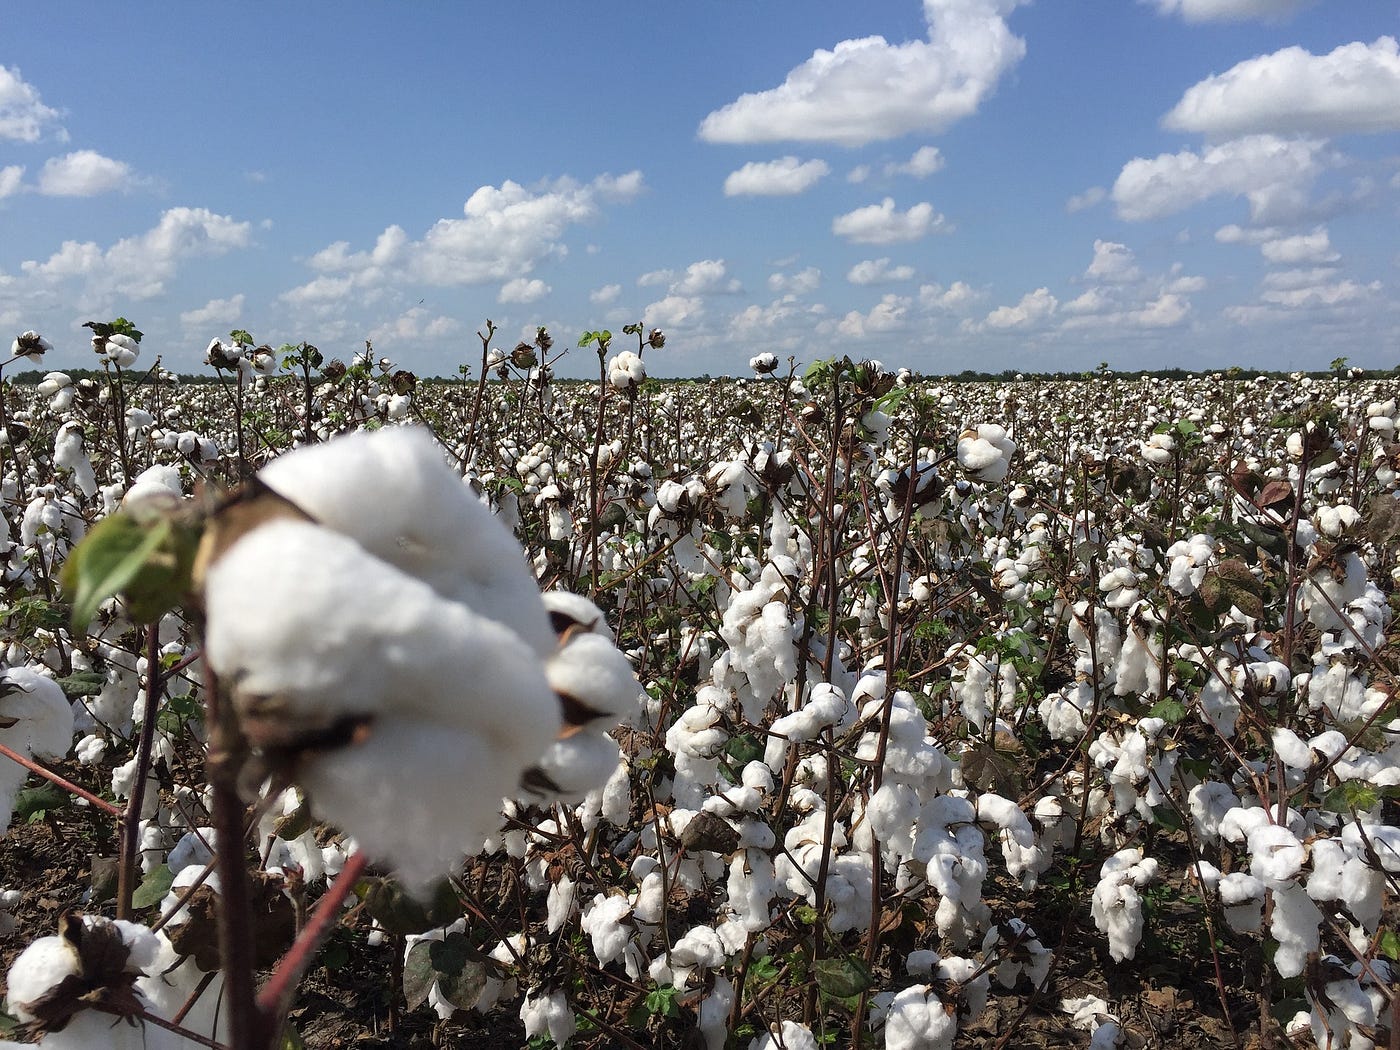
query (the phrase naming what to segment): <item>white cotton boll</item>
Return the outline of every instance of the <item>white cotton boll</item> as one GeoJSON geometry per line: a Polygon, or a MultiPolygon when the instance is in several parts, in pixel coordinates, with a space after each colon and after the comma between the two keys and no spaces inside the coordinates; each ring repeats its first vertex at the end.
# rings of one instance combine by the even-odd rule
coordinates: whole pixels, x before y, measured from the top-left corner
{"type": "Polygon", "coordinates": [[[1320,927],[1325,918],[1301,886],[1290,884],[1275,889],[1273,908],[1270,924],[1270,932],[1278,943],[1274,958],[1274,964],[1280,976],[1286,978],[1298,976],[1303,970],[1308,954],[1317,950],[1320,937],[1320,927]]]}
{"type": "Polygon", "coordinates": [[[1140,443],[1140,452],[1144,460],[1154,465],[1166,465],[1171,463],[1176,447],[1176,443],[1173,436],[1169,433],[1164,432],[1151,435],[1147,440],[1140,443]]]}
{"type": "Polygon", "coordinates": [[[75,483],[85,497],[92,497],[97,491],[97,483],[92,465],[85,451],[83,429],[80,423],[70,421],[61,426],[55,438],[53,453],[53,462],[56,467],[73,472],[75,483]]]}
{"type": "Polygon", "coordinates": [[[37,1017],[28,1008],[67,978],[80,975],[80,962],[76,951],[68,941],[58,936],[45,936],[34,941],[23,950],[10,967],[7,977],[7,997],[10,1010],[20,1022],[31,1022],[37,1017]]]}
{"type": "Polygon", "coordinates": [[[624,827],[629,823],[631,812],[631,790],[630,765],[624,755],[602,787],[600,800],[601,816],[616,827],[624,827]]]}
{"type": "Polygon", "coordinates": [[[1262,824],[1250,830],[1247,837],[1247,844],[1251,855],[1250,862],[1250,872],[1271,888],[1277,889],[1290,885],[1300,871],[1306,857],[1304,846],[1293,832],[1286,827],[1273,824],[1262,824]]]}
{"type": "Polygon", "coordinates": [[[706,1050],[724,1050],[728,1035],[728,1020],[734,1004],[735,989],[731,981],[722,974],[716,976],[709,994],[697,1006],[697,1028],[705,1042],[706,1050]]]}
{"type": "Polygon", "coordinates": [[[951,1050],[957,1033],[957,1022],[955,1014],[949,1012],[936,990],[928,985],[915,985],[902,990],[894,996],[885,1015],[885,1047],[889,1050],[951,1050]]]}
{"type": "Polygon", "coordinates": [[[547,931],[553,936],[572,916],[575,910],[577,884],[566,875],[562,875],[557,882],[550,886],[546,899],[547,921],[547,931]]]}
{"type": "Polygon", "coordinates": [[[594,954],[600,966],[604,966],[622,956],[630,938],[631,924],[628,920],[633,911],[626,896],[597,894],[581,918],[581,929],[590,939],[594,954]]]}
{"type": "Polygon", "coordinates": [[[1311,748],[1295,733],[1290,729],[1280,726],[1272,729],[1271,738],[1274,752],[1286,766],[1299,770],[1306,770],[1312,765],[1313,755],[1311,748]]]}
{"type": "Polygon", "coordinates": [[[557,990],[540,996],[536,988],[526,993],[518,1014],[524,1026],[527,1039],[546,1035],[559,1047],[564,1047],[578,1030],[573,1013],[569,1008],[563,990],[557,990]]]}
{"type": "Polygon", "coordinates": [[[596,633],[574,634],[546,661],[546,673],[551,689],[580,703],[611,725],[634,714],[638,709],[641,690],[630,662],[614,645],[611,638],[596,633]]]}
{"type": "Polygon", "coordinates": [[[1156,877],[1157,863],[1154,858],[1143,858],[1141,851],[1135,848],[1125,848],[1106,860],[1101,868],[1100,879],[1093,893],[1091,911],[1096,927],[1109,937],[1111,955],[1116,962],[1133,958],[1143,930],[1142,900],[1136,889],[1156,877]]]}
{"type": "Polygon", "coordinates": [[[525,787],[546,798],[568,801],[576,801],[599,785],[607,783],[625,760],[616,742],[604,733],[591,730],[582,730],[553,741],[533,767],[543,773],[542,791],[535,791],[533,782],[525,787]]]}
{"type": "Polygon", "coordinates": [[[783,1020],[777,1025],[771,1025],[768,1032],[750,1041],[747,1050],[819,1050],[819,1045],[814,1035],[808,1027],[793,1021],[783,1020]]]}
{"type": "Polygon", "coordinates": [[[1400,825],[1348,822],[1342,829],[1341,838],[1350,853],[1358,857],[1370,857],[1367,842],[1374,851],[1385,871],[1392,874],[1400,874],[1400,825]]]}
{"type": "Polygon", "coordinates": [[[413,425],[353,434],[278,457],[260,471],[258,478],[327,528],[351,537],[365,550],[428,584],[438,593],[506,624],[544,657],[554,650],[556,641],[536,585],[517,540],[444,462],[444,451],[427,431],[413,425]]]}
{"type": "Polygon", "coordinates": [[[1226,919],[1231,928],[1237,932],[1257,932],[1261,926],[1264,895],[1266,888],[1261,880],[1245,872],[1231,872],[1220,877],[1217,887],[1226,919]]]}
{"type": "Polygon", "coordinates": [[[1008,437],[1005,428],[995,424],[979,424],[962,432],[957,443],[956,455],[960,468],[971,477],[977,480],[992,484],[1002,481],[1008,472],[1010,459],[1016,448],[1016,443],[1008,437]]]}

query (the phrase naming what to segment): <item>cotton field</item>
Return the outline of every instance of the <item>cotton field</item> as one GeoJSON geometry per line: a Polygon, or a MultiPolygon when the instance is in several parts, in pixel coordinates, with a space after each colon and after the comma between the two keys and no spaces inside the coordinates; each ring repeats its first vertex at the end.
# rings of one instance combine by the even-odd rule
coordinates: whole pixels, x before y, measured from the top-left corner
{"type": "MultiPolygon", "coordinates": [[[[124,321],[92,325],[98,372],[3,386],[5,668],[0,686],[1,914],[10,1038],[52,1047],[325,1046],[368,1032],[384,1046],[457,1045],[486,1033],[502,1044],[735,1048],[1003,1046],[1037,1038],[1090,1047],[1294,1045],[1354,1049],[1394,1045],[1400,745],[1395,614],[1400,583],[1400,382],[1348,377],[934,381],[874,360],[785,361],[761,351],[747,379],[658,383],[646,365],[667,350],[660,331],[589,332],[567,352],[596,378],[562,382],[550,333],[503,350],[488,322],[462,382],[425,381],[368,351],[341,363],[306,343],[274,350],[241,331],[207,349],[209,383],[184,382],[149,361],[138,331],[124,321]],[[41,847],[68,857],[82,877],[38,887],[20,862],[41,847]]],[[[38,332],[16,338],[9,372],[52,348],[38,332]]]]}

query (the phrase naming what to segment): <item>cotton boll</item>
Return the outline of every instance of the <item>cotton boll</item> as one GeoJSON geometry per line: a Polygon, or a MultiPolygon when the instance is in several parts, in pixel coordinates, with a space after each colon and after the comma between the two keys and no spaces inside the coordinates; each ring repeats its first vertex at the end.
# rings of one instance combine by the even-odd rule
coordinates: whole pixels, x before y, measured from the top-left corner
{"type": "Polygon", "coordinates": [[[73,472],[74,481],[85,497],[92,497],[97,491],[97,483],[93,468],[85,450],[83,429],[80,423],[70,421],[61,426],[55,438],[53,453],[54,466],[73,472]]]}
{"type": "Polygon", "coordinates": [[[1237,932],[1257,932],[1261,926],[1264,895],[1266,888],[1261,880],[1245,872],[1232,872],[1220,877],[1217,887],[1225,917],[1231,928],[1237,932]]]}
{"type": "Polygon", "coordinates": [[[258,479],[325,527],[350,537],[364,550],[428,584],[442,596],[467,605],[510,627],[543,657],[552,652],[556,644],[538,590],[516,540],[444,461],[443,450],[427,431],[417,427],[397,427],[348,435],[276,458],[259,472],[258,479]]]}
{"type": "Polygon", "coordinates": [[[577,1031],[576,1021],[562,990],[556,990],[547,994],[539,994],[536,988],[526,993],[518,1014],[524,1024],[526,1039],[547,1035],[558,1047],[564,1047],[577,1031]]]}
{"type": "Polygon", "coordinates": [[[995,424],[979,424],[964,431],[959,437],[956,454],[959,466],[970,478],[992,484],[1002,481],[1008,472],[1010,459],[1016,448],[1016,443],[1008,437],[1005,428],[995,424]]]}
{"type": "Polygon", "coordinates": [[[1278,943],[1274,958],[1274,964],[1280,976],[1286,978],[1294,977],[1302,973],[1308,954],[1317,950],[1320,936],[1320,927],[1325,918],[1300,885],[1289,884],[1275,890],[1269,931],[1278,943]]]}
{"type": "Polygon", "coordinates": [[[526,773],[521,785],[525,790],[544,799],[568,801],[577,801],[600,784],[606,784],[624,761],[617,743],[601,731],[583,730],[555,740],[526,773]]]}
{"type": "Polygon", "coordinates": [[[927,985],[916,985],[904,989],[894,996],[885,1015],[885,1047],[890,1050],[951,1050],[957,1033],[956,1011],[950,1012],[935,989],[927,985]]]}
{"type": "Polygon", "coordinates": [[[819,1050],[819,1044],[809,1028],[794,1021],[783,1020],[779,1024],[770,1026],[769,1032],[750,1041],[747,1050],[819,1050]]]}
{"type": "Polygon", "coordinates": [[[728,1037],[728,1019],[734,1003],[735,987],[725,975],[715,975],[710,993],[697,1006],[697,1028],[705,1041],[706,1050],[723,1050],[728,1037]]]}
{"type": "MultiPolygon", "coordinates": [[[[0,674],[0,742],[24,756],[56,760],[65,757],[72,744],[74,720],[71,705],[56,682],[27,667],[12,667],[0,674]]],[[[0,762],[0,837],[4,837],[12,815],[14,799],[28,776],[28,770],[4,757],[0,762]]]]}
{"type": "Polygon", "coordinates": [[[626,896],[617,895],[607,896],[598,893],[582,917],[581,928],[585,936],[590,938],[593,951],[599,965],[604,966],[621,957],[628,943],[631,932],[631,924],[628,920],[633,910],[626,896]]]}
{"type": "Polygon", "coordinates": [[[1111,955],[1116,962],[1133,958],[1143,930],[1142,900],[1136,889],[1155,878],[1158,865],[1154,858],[1143,858],[1141,851],[1135,848],[1125,848],[1106,860],[1102,867],[1099,881],[1093,893],[1091,911],[1096,927],[1109,937],[1111,955]]]}

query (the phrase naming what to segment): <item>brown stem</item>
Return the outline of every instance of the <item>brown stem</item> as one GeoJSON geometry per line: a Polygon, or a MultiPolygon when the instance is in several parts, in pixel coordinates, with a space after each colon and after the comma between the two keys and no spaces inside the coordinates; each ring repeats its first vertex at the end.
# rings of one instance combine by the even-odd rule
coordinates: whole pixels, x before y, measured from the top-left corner
{"type": "Polygon", "coordinates": [[[0,754],[14,761],[27,769],[82,799],[112,816],[121,817],[124,811],[119,807],[54,773],[34,760],[15,751],[4,744],[0,744],[0,754]]]}
{"type": "Polygon", "coordinates": [[[159,663],[158,625],[149,623],[146,628],[146,686],[141,729],[138,739],[134,779],[126,810],[121,819],[121,840],[118,862],[118,884],[116,914],[118,919],[130,919],[140,845],[140,825],[156,722],[156,713],[163,681],[159,663]]]}

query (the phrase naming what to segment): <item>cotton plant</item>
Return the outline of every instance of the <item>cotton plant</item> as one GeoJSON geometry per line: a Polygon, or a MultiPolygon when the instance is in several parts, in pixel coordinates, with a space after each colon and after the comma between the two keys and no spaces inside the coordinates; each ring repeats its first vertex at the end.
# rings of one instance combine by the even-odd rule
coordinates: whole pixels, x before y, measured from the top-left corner
{"type": "Polygon", "coordinates": [[[348,437],[275,459],[257,479],[278,510],[269,520],[227,540],[214,531],[204,583],[207,659],[229,689],[245,735],[273,764],[289,762],[317,812],[354,835],[362,847],[420,886],[478,848],[499,822],[500,800],[527,787],[545,793],[579,791],[610,775],[617,762],[616,746],[572,729],[620,715],[639,693],[626,660],[588,625],[567,627],[563,646],[517,544],[446,465],[438,445],[420,430],[402,428],[348,437]],[[586,763],[585,783],[567,782],[577,760],[586,763]],[[402,787],[365,795],[358,785],[369,782],[402,787]],[[406,810],[398,802],[407,793],[424,803],[406,810]]]}

